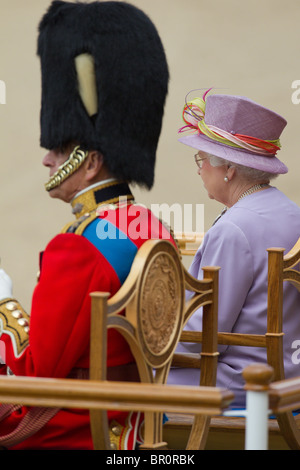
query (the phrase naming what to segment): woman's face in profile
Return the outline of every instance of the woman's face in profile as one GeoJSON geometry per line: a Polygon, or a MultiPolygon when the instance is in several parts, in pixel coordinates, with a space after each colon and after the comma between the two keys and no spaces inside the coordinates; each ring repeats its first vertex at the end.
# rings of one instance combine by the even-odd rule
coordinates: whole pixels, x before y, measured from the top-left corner
{"type": "Polygon", "coordinates": [[[225,204],[227,191],[227,183],[225,183],[224,178],[227,172],[227,165],[217,166],[212,166],[210,163],[209,158],[206,158],[204,153],[200,152],[199,151],[199,155],[203,158],[202,163],[202,168],[198,168],[198,173],[201,177],[205,188],[207,192],[210,199],[214,199],[220,202],[225,204]]]}

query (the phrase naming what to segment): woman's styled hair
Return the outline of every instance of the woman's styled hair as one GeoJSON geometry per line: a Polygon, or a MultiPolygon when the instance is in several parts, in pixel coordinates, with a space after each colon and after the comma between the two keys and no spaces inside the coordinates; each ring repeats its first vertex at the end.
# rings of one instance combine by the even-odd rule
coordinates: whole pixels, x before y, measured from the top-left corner
{"type": "Polygon", "coordinates": [[[227,165],[230,167],[235,167],[238,175],[250,182],[258,182],[263,180],[267,180],[269,181],[276,178],[278,174],[271,173],[244,166],[245,165],[236,164],[211,154],[206,154],[211,166],[217,167],[218,166],[227,165]]]}

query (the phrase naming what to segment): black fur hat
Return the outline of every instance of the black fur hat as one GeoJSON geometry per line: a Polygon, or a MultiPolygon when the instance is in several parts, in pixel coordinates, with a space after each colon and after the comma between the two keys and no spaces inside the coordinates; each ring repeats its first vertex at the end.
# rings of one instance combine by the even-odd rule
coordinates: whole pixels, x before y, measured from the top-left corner
{"type": "MultiPolygon", "coordinates": [[[[95,149],[101,152],[110,171],[117,177],[149,187],[153,186],[156,149],[161,129],[164,106],[167,93],[169,76],[167,63],[162,43],[155,27],[151,21],[141,10],[125,2],[109,1],[100,1],[90,3],[54,1],[39,24],[38,53],[41,60],[42,83],[41,132],[41,146],[48,149],[60,148],[71,142],[79,143],[85,149],[95,149]],[[85,102],[80,92],[79,73],[76,58],[85,54],[92,59],[95,75],[95,94],[90,108],[85,102]]],[[[87,89],[91,92],[93,80],[88,72],[84,72],[84,79],[88,81],[87,89]]]]}

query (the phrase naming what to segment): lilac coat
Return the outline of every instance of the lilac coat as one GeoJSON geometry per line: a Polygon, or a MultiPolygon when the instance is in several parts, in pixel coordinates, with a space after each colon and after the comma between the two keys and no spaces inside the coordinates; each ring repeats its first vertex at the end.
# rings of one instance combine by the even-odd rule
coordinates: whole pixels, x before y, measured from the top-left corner
{"type": "MultiPolygon", "coordinates": [[[[191,274],[197,278],[202,278],[202,266],[220,266],[219,289],[219,316],[218,331],[257,334],[264,334],[266,330],[267,306],[267,247],[282,247],[289,251],[300,236],[300,208],[274,186],[265,190],[251,194],[242,199],[229,209],[206,234],[190,268],[191,274]]],[[[219,346],[219,354],[217,377],[217,386],[228,388],[235,393],[235,406],[245,406],[244,380],[241,374],[244,367],[253,362],[266,362],[266,353],[265,348],[230,346],[219,346]]],[[[286,377],[300,375],[300,294],[296,288],[286,282],[284,298],[284,356],[286,377]],[[299,355],[294,350],[298,340],[299,355]]],[[[171,369],[168,384],[199,384],[199,371],[192,369],[171,369]]],[[[190,319],[185,329],[190,330],[202,330],[202,312],[200,308],[190,319]]],[[[200,345],[187,344],[179,344],[178,351],[200,352],[200,345]]]]}

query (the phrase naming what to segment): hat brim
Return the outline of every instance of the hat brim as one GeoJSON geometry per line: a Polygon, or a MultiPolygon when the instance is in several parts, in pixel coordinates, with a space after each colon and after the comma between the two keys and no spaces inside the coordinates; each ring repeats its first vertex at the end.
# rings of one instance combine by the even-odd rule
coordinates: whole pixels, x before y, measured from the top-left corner
{"type": "Polygon", "coordinates": [[[246,150],[236,149],[214,141],[203,135],[194,134],[194,135],[185,136],[179,139],[179,142],[201,151],[212,154],[218,157],[229,161],[238,164],[266,172],[276,174],[284,174],[288,172],[287,166],[274,156],[264,156],[248,152],[246,150]]]}

